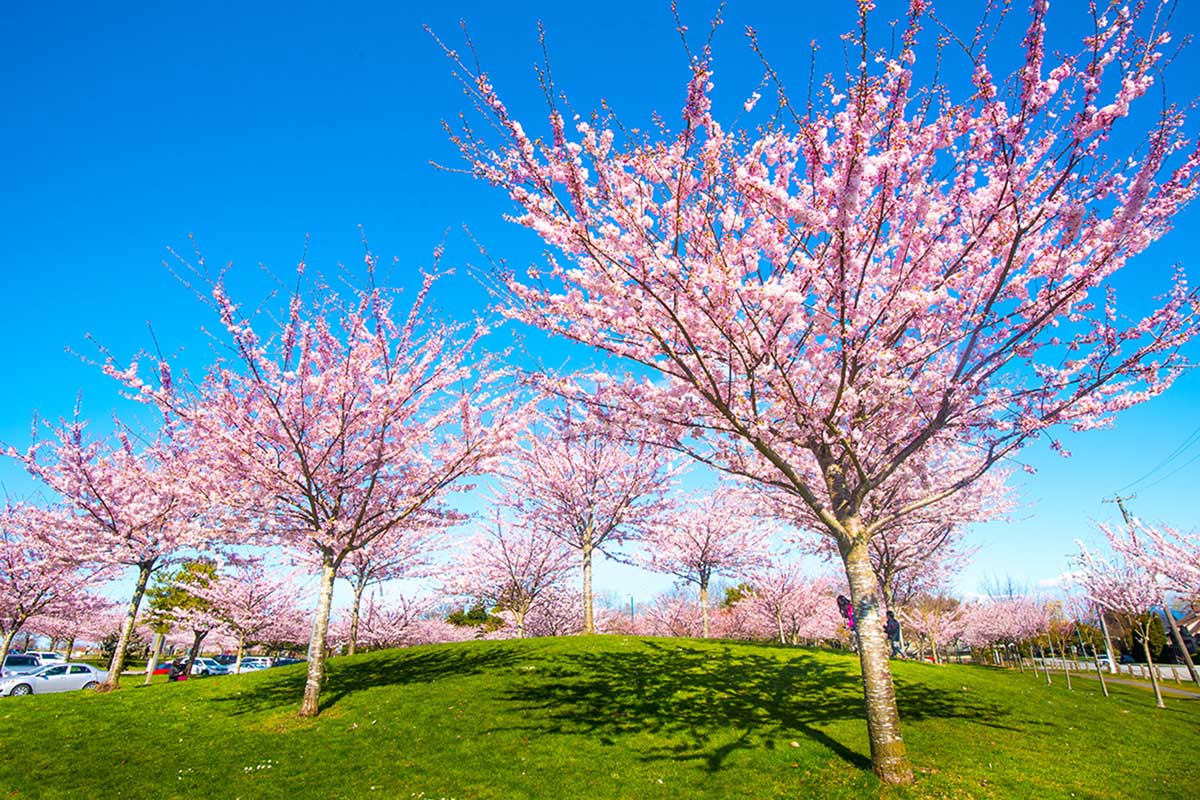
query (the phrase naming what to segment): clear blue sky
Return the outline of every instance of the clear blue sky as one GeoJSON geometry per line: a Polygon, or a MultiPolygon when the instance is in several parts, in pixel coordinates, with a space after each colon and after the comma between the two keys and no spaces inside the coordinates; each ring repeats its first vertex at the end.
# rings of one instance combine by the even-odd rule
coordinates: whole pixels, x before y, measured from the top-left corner
{"type": "MultiPolygon", "coordinates": [[[[449,228],[448,263],[479,261],[460,229],[467,224],[494,254],[520,266],[538,257],[541,247],[530,235],[500,221],[507,199],[484,185],[431,168],[430,159],[453,164],[456,157],[439,124],[468,108],[439,50],[421,28],[423,22],[458,44],[458,18],[467,19],[485,65],[511,109],[531,122],[543,112],[531,66],[540,58],[535,23],[546,22],[556,80],[583,112],[607,98],[628,125],[646,125],[653,110],[677,120],[688,72],[667,4],[619,1],[601,4],[547,3],[352,4],[148,4],[143,7],[25,3],[6,10],[6,42],[0,50],[0,176],[0,267],[7,304],[0,321],[0,441],[25,446],[33,410],[52,417],[69,413],[79,391],[89,417],[103,419],[122,404],[112,383],[65,349],[91,354],[87,332],[120,355],[149,346],[148,320],[165,349],[197,364],[206,358],[201,326],[213,320],[161,265],[168,246],[186,251],[193,232],[210,263],[235,262],[235,280],[254,301],[261,289],[258,262],[286,274],[311,234],[310,264],[322,269],[361,262],[358,224],[364,226],[375,253],[401,260],[396,282],[408,282],[449,228]]],[[[1152,469],[1200,426],[1200,375],[1190,373],[1166,396],[1125,414],[1115,430],[1064,437],[1074,457],[1065,461],[1039,445],[1021,455],[1039,474],[1020,480],[1022,507],[1011,522],[978,530],[979,556],[957,585],[961,592],[977,592],[982,576],[1010,574],[1033,585],[1062,573],[1075,537],[1088,535],[1092,519],[1114,519],[1116,509],[1099,501],[1152,469]]],[[[757,85],[761,74],[740,33],[747,22],[758,27],[778,70],[798,93],[807,83],[808,41],[823,42],[823,71],[840,65],[838,35],[852,24],[852,0],[819,4],[734,2],[717,37],[717,105],[734,111],[757,85]]],[[[1135,513],[1190,529],[1197,525],[1199,460],[1169,474],[1200,454],[1195,440],[1176,461],[1136,487],[1135,513]]],[[[1199,214],[1194,207],[1180,219],[1177,230],[1134,264],[1120,284],[1123,297],[1147,297],[1164,289],[1171,264],[1181,260],[1195,277],[1199,214]]],[[[481,290],[463,270],[440,286],[437,300],[448,315],[465,316],[486,303],[481,290]]],[[[1170,97],[1185,103],[1200,93],[1196,53],[1188,51],[1170,74],[1170,97]]],[[[1060,0],[1051,8],[1051,37],[1081,30],[1087,19],[1082,1],[1060,0]]],[[[26,496],[33,484],[8,460],[0,462],[0,481],[11,495],[26,496]]],[[[1200,32],[1196,4],[1184,3],[1172,28],[1180,34],[1200,32]]],[[[713,5],[686,3],[685,12],[697,38],[713,5]]],[[[954,1],[952,25],[969,32],[971,20],[954,1]]],[[[632,577],[621,575],[611,589],[642,593],[632,577]]],[[[896,13],[880,1],[879,26],[896,13]]]]}

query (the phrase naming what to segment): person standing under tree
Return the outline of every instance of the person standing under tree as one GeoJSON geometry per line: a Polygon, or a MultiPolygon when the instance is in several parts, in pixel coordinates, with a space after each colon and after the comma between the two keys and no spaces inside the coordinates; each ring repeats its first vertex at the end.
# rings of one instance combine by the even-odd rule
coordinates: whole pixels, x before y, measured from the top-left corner
{"type": "Polygon", "coordinates": [[[891,655],[893,658],[898,657],[904,657],[900,646],[901,634],[901,630],[899,621],[892,610],[888,610],[886,617],[885,631],[891,646],[891,655]]]}

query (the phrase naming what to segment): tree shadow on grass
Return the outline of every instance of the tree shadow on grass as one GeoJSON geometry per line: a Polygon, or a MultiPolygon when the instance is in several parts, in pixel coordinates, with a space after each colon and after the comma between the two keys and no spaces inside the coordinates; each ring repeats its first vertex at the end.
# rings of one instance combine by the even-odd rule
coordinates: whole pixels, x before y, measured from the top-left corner
{"type": "MultiPolygon", "coordinates": [[[[690,647],[686,643],[642,640],[642,648],[631,652],[562,654],[552,675],[544,670],[508,692],[503,699],[520,707],[522,723],[516,727],[531,735],[560,734],[588,735],[605,744],[616,744],[615,738],[648,733],[671,742],[657,747],[638,746],[643,760],[697,761],[708,771],[720,770],[731,753],[748,748],[774,748],[776,737],[808,737],[859,769],[870,770],[870,758],[828,734],[823,728],[843,720],[866,720],[862,687],[856,664],[838,665],[798,649],[770,657],[713,645],[690,647]],[[728,742],[731,731],[742,733],[728,742]]],[[[984,725],[1016,730],[1006,723],[1007,711],[978,697],[940,691],[914,681],[896,680],[901,719],[960,718],[984,725]]]]}
{"type": "MultiPolygon", "coordinates": [[[[348,694],[379,687],[432,682],[443,679],[494,671],[508,667],[521,657],[510,648],[469,649],[448,646],[444,647],[382,651],[359,656],[332,658],[326,662],[326,674],[321,693],[320,706],[322,711],[333,707],[348,694]]],[[[298,708],[307,678],[306,666],[301,664],[279,670],[280,674],[262,673],[261,679],[234,694],[214,698],[214,702],[226,705],[233,715],[267,712],[287,707],[298,708]]]]}

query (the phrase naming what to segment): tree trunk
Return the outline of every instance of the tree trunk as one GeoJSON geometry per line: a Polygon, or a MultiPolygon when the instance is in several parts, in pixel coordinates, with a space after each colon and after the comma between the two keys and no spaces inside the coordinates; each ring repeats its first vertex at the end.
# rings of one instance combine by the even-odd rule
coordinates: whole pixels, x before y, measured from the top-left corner
{"type": "Polygon", "coordinates": [[[336,569],[331,560],[326,558],[322,571],[319,600],[316,612],[309,657],[306,683],[302,702],[299,712],[299,717],[315,717],[319,712],[319,701],[321,686],[325,673],[325,649],[336,569]]]}
{"type": "MultiPolygon", "coordinates": [[[[912,784],[913,776],[901,734],[890,664],[890,651],[879,611],[878,583],[872,568],[866,541],[851,543],[838,542],[849,584],[854,611],[854,623],[860,659],[873,770],[882,782],[889,784],[912,784]]],[[[851,524],[850,534],[854,534],[856,525],[851,524]]]]}
{"type": "Polygon", "coordinates": [[[16,634],[16,629],[14,628],[8,631],[0,642],[0,668],[1,668],[8,653],[12,642],[16,634]]]}
{"type": "Polygon", "coordinates": [[[595,634],[593,610],[593,590],[592,586],[593,548],[590,525],[585,534],[582,551],[583,606],[583,633],[588,634],[595,634]]]}
{"type": "Polygon", "coordinates": [[[935,637],[931,636],[930,639],[931,650],[933,658],[935,665],[940,663],[938,651],[937,646],[937,642],[935,637]]]}
{"type": "Polygon", "coordinates": [[[1108,669],[1111,674],[1117,674],[1118,667],[1103,609],[1097,609],[1099,617],[1101,630],[1103,634],[1109,663],[1108,669]]]}
{"type": "Polygon", "coordinates": [[[786,645],[785,631],[784,630],[782,612],[780,611],[775,614],[781,644],[786,645]]]}
{"type": "Polygon", "coordinates": [[[1184,644],[1177,622],[1163,598],[1160,602],[1166,615],[1173,642],[1178,653],[1180,653],[1191,679],[1200,686],[1200,680],[1196,668],[1187,649],[1184,644]]]}
{"type": "Polygon", "coordinates": [[[65,660],[70,661],[72,656],[74,645],[75,635],[71,635],[66,642],[66,651],[65,660]]]}
{"type": "Polygon", "coordinates": [[[244,648],[245,638],[244,634],[239,633],[238,640],[238,644],[234,674],[240,674],[244,652],[244,648]]]}
{"type": "Polygon", "coordinates": [[[1049,660],[1045,656],[1046,651],[1048,650],[1050,654],[1050,659],[1054,659],[1054,653],[1052,645],[1049,644],[1049,635],[1047,635],[1048,644],[1046,649],[1043,652],[1043,669],[1046,679],[1047,685],[1051,685],[1050,668],[1049,660]]]}
{"type": "Polygon", "coordinates": [[[347,655],[355,655],[357,648],[357,639],[359,624],[359,613],[362,594],[365,588],[365,583],[355,586],[351,618],[348,651],[347,655]]]}
{"type": "Polygon", "coordinates": [[[151,655],[147,665],[144,685],[149,685],[152,681],[152,677],[158,665],[159,658],[165,637],[164,633],[156,633],[153,642],[151,655]]]}
{"type": "Polygon", "coordinates": [[[708,588],[707,581],[705,580],[700,582],[700,603],[702,615],[702,636],[706,639],[710,637],[710,629],[708,605],[708,588]]]}
{"type": "Polygon", "coordinates": [[[189,650],[185,670],[185,674],[191,677],[191,670],[196,658],[198,657],[200,646],[208,631],[193,630],[193,645],[189,650]]]}
{"type": "Polygon", "coordinates": [[[1098,658],[1094,661],[1097,674],[1100,681],[1103,693],[1105,697],[1109,697],[1110,695],[1107,687],[1103,669],[1101,669],[1098,658]]]}
{"type": "Polygon", "coordinates": [[[127,614],[109,668],[107,677],[101,688],[106,691],[115,689],[119,687],[120,675],[124,667],[125,657],[125,651],[132,635],[141,601],[154,566],[154,562],[145,562],[139,565],[139,572],[137,582],[128,607],[127,614]]]}
{"type": "Polygon", "coordinates": [[[1151,655],[1149,645],[1149,630],[1146,630],[1143,640],[1143,649],[1147,661],[1148,669],[1155,694],[1157,708],[1165,708],[1165,704],[1163,698],[1159,681],[1155,673],[1154,666],[1151,655]]]}

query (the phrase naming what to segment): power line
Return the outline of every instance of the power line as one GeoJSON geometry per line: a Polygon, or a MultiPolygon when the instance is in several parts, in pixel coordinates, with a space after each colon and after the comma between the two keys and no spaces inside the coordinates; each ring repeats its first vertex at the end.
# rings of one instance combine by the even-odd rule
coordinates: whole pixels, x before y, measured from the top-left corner
{"type": "MultiPolygon", "coordinates": [[[[1118,492],[1124,491],[1138,485],[1169,464],[1200,439],[1200,426],[1198,426],[1167,456],[1151,469],[1134,481],[1119,488],[1118,492]]],[[[1155,485],[1200,458],[1200,453],[1183,465],[1150,485],[1155,485]]]]}

